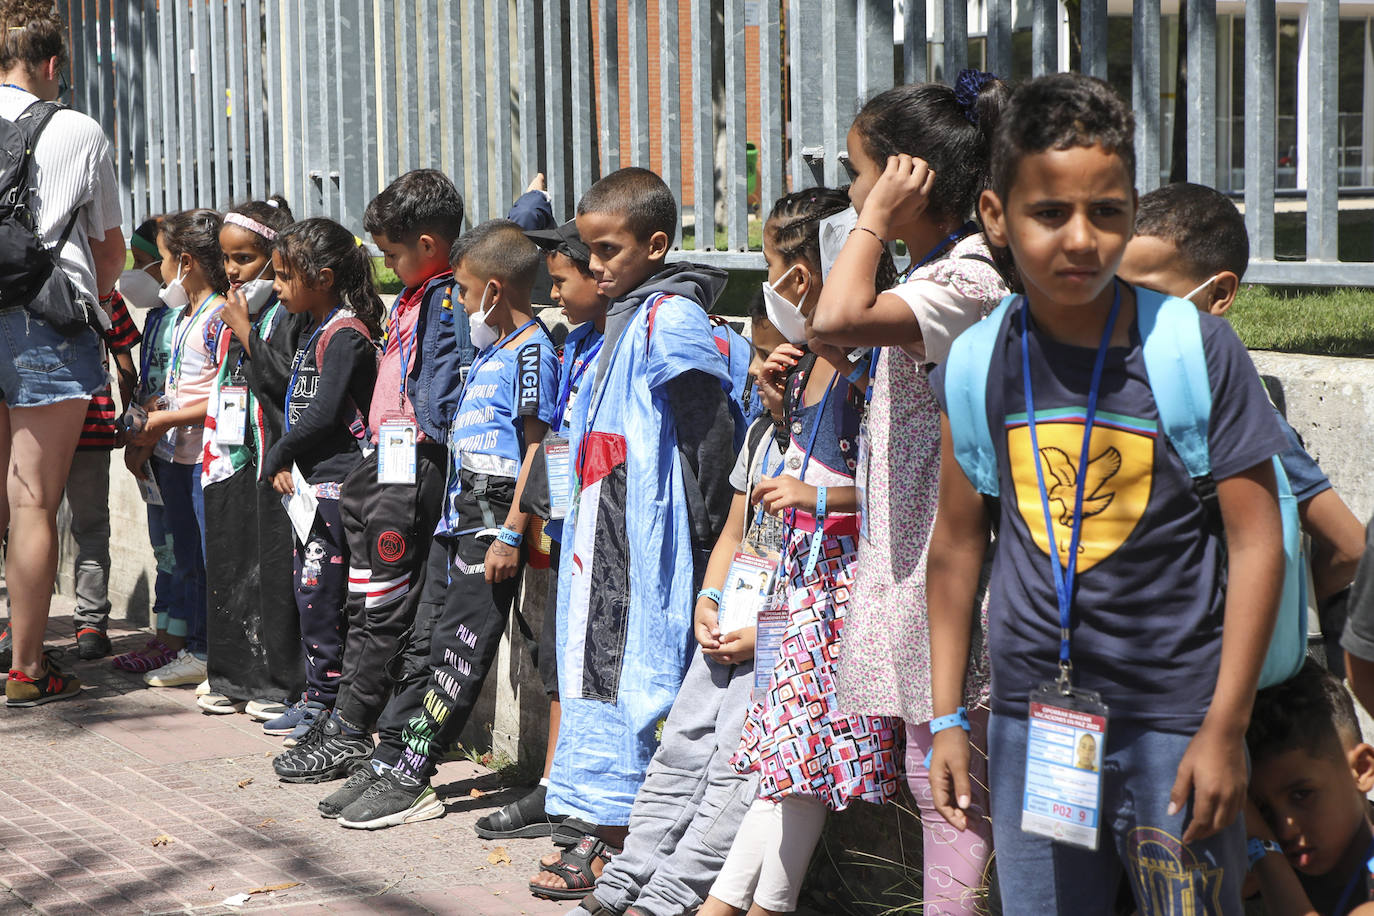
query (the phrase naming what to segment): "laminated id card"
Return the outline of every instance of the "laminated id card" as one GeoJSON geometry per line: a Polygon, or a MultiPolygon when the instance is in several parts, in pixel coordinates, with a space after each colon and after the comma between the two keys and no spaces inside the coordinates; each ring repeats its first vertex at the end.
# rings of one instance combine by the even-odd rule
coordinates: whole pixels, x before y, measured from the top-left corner
{"type": "Polygon", "coordinates": [[[760,700],[768,690],[790,619],[790,610],[785,602],[771,601],[757,612],[753,699],[760,700]]]}
{"type": "Polygon", "coordinates": [[[148,506],[163,506],[164,502],[160,488],[153,471],[151,461],[146,461],[142,468],[144,478],[135,478],[142,499],[148,506]]]}
{"type": "Polygon", "coordinates": [[[245,440],[248,402],[248,389],[244,386],[225,386],[220,390],[216,425],[216,441],[222,445],[243,445],[245,440]]]}
{"type": "Polygon", "coordinates": [[[1072,689],[1066,694],[1054,683],[1044,683],[1030,695],[1025,787],[1021,824],[1022,830],[1074,846],[1096,850],[1099,843],[1102,790],[1102,767],[1109,712],[1095,692],[1072,689]]]}
{"type": "Polygon", "coordinates": [[[417,429],[416,424],[406,421],[384,421],[379,428],[377,455],[378,469],[378,482],[384,484],[403,484],[412,485],[416,483],[417,429]]]}
{"type": "Polygon", "coordinates": [[[722,598],[719,606],[718,627],[721,635],[756,625],[761,610],[772,593],[778,567],[778,558],[745,551],[736,552],[722,587],[722,598]]]}
{"type": "Polygon", "coordinates": [[[550,520],[560,520],[567,517],[571,505],[571,468],[570,443],[565,437],[551,436],[545,440],[544,446],[549,494],[550,520]]]}

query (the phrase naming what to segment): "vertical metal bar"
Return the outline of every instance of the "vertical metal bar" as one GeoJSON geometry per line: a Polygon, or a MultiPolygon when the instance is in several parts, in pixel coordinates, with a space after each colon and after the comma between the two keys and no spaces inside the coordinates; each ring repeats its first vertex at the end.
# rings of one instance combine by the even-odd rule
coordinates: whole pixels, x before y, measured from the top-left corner
{"type": "Polygon", "coordinates": [[[217,205],[216,174],[223,169],[218,168],[212,150],[219,148],[214,141],[214,131],[224,110],[215,98],[216,85],[213,70],[209,21],[209,11],[204,3],[194,0],[192,7],[192,21],[194,33],[195,64],[194,93],[193,98],[196,160],[195,165],[195,198],[192,205],[199,207],[212,207],[217,205]]]}
{"type": "Polygon", "coordinates": [[[650,162],[648,35],[648,15],[647,0],[628,0],[627,5],[629,114],[630,118],[628,164],[649,168],[650,162]]]}
{"type": "Polygon", "coordinates": [[[363,235],[362,221],[365,207],[377,190],[378,140],[376,114],[377,89],[375,72],[374,7],[372,0],[355,0],[352,4],[356,53],[360,62],[354,132],[341,138],[341,144],[345,149],[352,148],[356,158],[349,172],[345,187],[346,214],[351,218],[346,224],[359,236],[363,235]]]}
{"type": "Polygon", "coordinates": [[[96,119],[100,120],[98,85],[100,66],[98,35],[98,0],[82,0],[82,40],[84,56],[84,78],[79,88],[81,101],[78,109],[96,119]]]}
{"type": "MultiPolygon", "coordinates": [[[[117,132],[115,111],[118,92],[115,69],[114,27],[116,18],[114,0],[104,0],[97,13],[97,19],[101,54],[99,72],[99,101],[100,113],[98,118],[107,137],[115,137],[117,132]]],[[[119,0],[119,6],[123,6],[126,0],[119,0]]]]}
{"type": "Polygon", "coordinates": [[[903,71],[905,81],[909,83],[926,81],[928,72],[927,20],[925,0],[904,0],[903,41],[903,71]]]}
{"type": "Polygon", "coordinates": [[[760,125],[759,132],[760,139],[757,162],[760,216],[765,218],[775,201],[785,193],[786,182],[783,135],[783,102],[781,76],[781,26],[780,3],[765,2],[760,4],[760,15],[758,33],[760,49],[759,62],[760,83],[759,88],[760,125]]]}
{"type": "MultiPolygon", "coordinates": [[[[679,11],[678,0],[658,0],[659,22],[659,103],[660,129],[660,173],[679,204],[679,216],[681,220],[682,198],[681,90],[679,75],[680,71],[679,11]]],[[[682,236],[680,231],[675,244],[682,246],[682,236]]],[[[776,4],[772,4],[776,13],[776,4]]]]}
{"type": "Polygon", "coordinates": [[[290,200],[294,211],[300,204],[300,197],[292,196],[296,189],[288,186],[286,179],[286,154],[284,130],[283,126],[290,112],[283,89],[281,50],[282,0],[265,0],[265,14],[267,97],[266,105],[268,133],[268,146],[265,157],[268,162],[271,192],[283,194],[290,200]]]}
{"type": "Polygon", "coordinates": [[[485,60],[486,27],[483,0],[464,0],[463,13],[463,31],[465,36],[464,75],[468,97],[472,105],[470,124],[468,166],[475,186],[482,188],[468,198],[468,213],[473,225],[484,220],[490,212],[490,187],[488,181],[488,155],[489,123],[487,90],[487,70],[485,60]]]}
{"type": "Polygon", "coordinates": [[[723,164],[724,200],[728,248],[733,251],[746,250],[748,242],[747,141],[747,96],[744,41],[744,0],[724,0],[725,122],[726,159],[723,164]]]}
{"type": "Polygon", "coordinates": [[[1277,21],[1275,0],[1247,0],[1245,15],[1245,52],[1246,58],[1245,95],[1247,102],[1245,117],[1245,218],[1250,239],[1252,259],[1272,260],[1274,256],[1274,225],[1273,216],[1275,172],[1277,21]]]}
{"type": "MultiPolygon", "coordinates": [[[[381,65],[376,108],[381,118],[378,139],[378,160],[381,171],[380,183],[383,187],[399,175],[403,167],[399,160],[398,151],[400,147],[398,106],[396,97],[397,51],[396,10],[395,0],[377,0],[378,25],[375,48],[380,51],[381,65]]],[[[455,105],[461,105],[461,100],[456,100],[455,105]]]]}
{"type": "Polygon", "coordinates": [[[516,0],[519,77],[518,103],[520,140],[520,169],[521,181],[525,181],[547,168],[540,154],[540,104],[544,94],[541,84],[538,53],[540,31],[537,20],[538,10],[534,0],[516,0]]]}
{"type": "Polygon", "coordinates": [[[210,59],[210,82],[207,94],[210,102],[211,136],[213,144],[214,206],[218,208],[227,207],[231,202],[230,174],[231,158],[229,151],[226,87],[225,56],[226,51],[225,22],[226,4],[221,0],[207,4],[209,42],[205,50],[210,59]]]}
{"type": "Polygon", "coordinates": [[[563,34],[564,5],[556,0],[545,0],[544,5],[544,130],[546,151],[544,165],[551,192],[554,213],[563,221],[572,216],[577,199],[568,162],[566,143],[568,125],[565,116],[568,98],[564,88],[565,64],[567,57],[563,34]]]}
{"type": "MultiPolygon", "coordinates": [[[[1056,0],[1032,3],[1032,76],[1039,76],[1058,71],[1058,24],[1059,4],[1056,0]]],[[[1141,4],[1136,4],[1134,9],[1139,10],[1141,4]]]]}
{"type": "Polygon", "coordinates": [[[1132,50],[1132,98],[1137,130],[1136,151],[1136,182],[1138,191],[1143,194],[1159,186],[1160,172],[1160,12],[1159,0],[1137,0],[1133,7],[1132,50]]]}
{"type": "Polygon", "coordinates": [[[337,220],[340,216],[338,195],[339,179],[339,157],[337,128],[342,118],[336,89],[341,80],[338,56],[339,45],[332,39],[328,11],[332,6],[331,0],[311,0],[314,21],[309,34],[314,44],[314,58],[318,63],[311,99],[316,116],[312,118],[312,126],[317,138],[317,160],[314,168],[320,173],[317,182],[321,195],[323,214],[337,220]]]}
{"type": "Polygon", "coordinates": [[[159,212],[168,213],[177,209],[179,145],[179,98],[173,83],[173,75],[179,71],[175,37],[175,5],[171,10],[160,14],[156,7],[153,11],[158,37],[159,56],[157,77],[162,111],[161,131],[156,135],[162,151],[159,212]]]}
{"type": "Polygon", "coordinates": [[[272,191],[268,190],[268,161],[264,133],[264,119],[280,116],[275,107],[264,104],[263,73],[263,34],[261,10],[261,0],[246,0],[245,16],[246,95],[242,102],[247,131],[247,166],[250,196],[256,199],[265,199],[272,191]]]}
{"type": "Polygon", "coordinates": [[[471,193],[465,177],[466,152],[464,147],[467,95],[464,87],[462,71],[463,46],[462,13],[459,0],[444,0],[443,11],[445,50],[442,57],[446,104],[442,108],[445,171],[460,190],[466,205],[471,193]]]}
{"type": "Polygon", "coordinates": [[[246,172],[246,136],[248,101],[244,87],[246,74],[245,8],[245,0],[229,0],[226,4],[228,65],[226,74],[227,98],[229,109],[229,153],[232,164],[230,201],[253,196],[246,172]]]}
{"type": "Polygon", "coordinates": [[[571,78],[570,109],[567,113],[572,127],[573,195],[578,201],[594,181],[593,172],[596,165],[592,156],[592,139],[595,122],[595,107],[593,103],[593,61],[590,28],[590,16],[586,0],[573,0],[569,5],[569,42],[567,60],[571,78]]]}
{"type": "Polygon", "coordinates": [[[87,114],[91,110],[86,96],[91,80],[91,69],[88,63],[88,43],[95,37],[90,35],[84,17],[84,9],[88,0],[70,0],[67,21],[71,36],[71,60],[73,92],[71,102],[72,107],[87,114]]]}
{"type": "MultiPolygon", "coordinates": [[[[1107,33],[1108,19],[1107,0],[1081,0],[1080,16],[1082,41],[1082,53],[1081,70],[1087,75],[1103,79],[1107,79],[1107,33]]],[[[1214,10],[1215,0],[1210,0],[1214,10]]],[[[1190,2],[1189,6],[1190,12],[1194,4],[1190,2]]]]}
{"type": "Polygon", "coordinates": [[[135,116],[133,112],[134,84],[136,77],[135,66],[131,64],[136,58],[135,45],[131,38],[131,20],[136,20],[135,0],[126,0],[112,10],[114,21],[114,58],[118,61],[115,75],[117,144],[117,167],[121,201],[122,224],[125,229],[132,229],[128,219],[133,211],[135,170],[137,162],[134,156],[133,127],[135,116]]]}
{"type": "Polygon", "coordinates": [[[824,153],[823,180],[826,186],[835,187],[842,183],[839,155],[845,148],[845,139],[853,114],[853,105],[857,95],[856,72],[853,62],[856,57],[855,25],[856,21],[855,0],[822,0],[820,7],[822,49],[821,66],[822,118],[821,139],[824,153]]]}
{"type": "Polygon", "coordinates": [[[292,97],[298,114],[293,125],[299,136],[293,147],[292,161],[299,179],[297,184],[304,208],[302,217],[322,216],[318,188],[312,176],[318,154],[317,126],[311,122],[319,118],[314,106],[313,92],[315,80],[311,79],[311,67],[319,65],[314,53],[313,12],[308,6],[313,0],[295,0],[293,28],[288,32],[294,57],[292,97]]]}
{"type": "Polygon", "coordinates": [[[1338,261],[1338,157],[1339,153],[1337,101],[1338,97],[1339,12],[1337,0],[1309,0],[1306,23],[1308,101],[1306,130],[1308,138],[1306,163],[1302,163],[1307,178],[1307,260],[1338,261]]]}
{"type": "MultiPolygon", "coordinates": [[[[823,55],[819,32],[823,25],[816,4],[807,0],[788,0],[786,29],[788,37],[789,75],[791,90],[791,113],[790,130],[792,141],[791,170],[791,188],[795,190],[821,184],[824,180],[824,144],[822,126],[813,114],[822,110],[822,75],[812,63],[823,55]]],[[[913,0],[913,4],[924,9],[923,0],[913,0]]],[[[924,49],[924,30],[920,45],[924,49]]]]}
{"type": "MultiPolygon", "coordinates": [[[[857,98],[862,101],[892,86],[894,78],[893,3],[889,0],[857,0],[857,98]]],[[[761,6],[776,5],[763,2],[761,6]]]]}
{"type": "MultiPolygon", "coordinates": [[[[1189,123],[1187,127],[1187,176],[1189,181],[1211,186],[1216,184],[1216,73],[1214,64],[1216,57],[1216,0],[1187,0],[1187,93],[1186,104],[1189,123]]],[[[1175,125],[1175,130],[1183,129],[1184,125],[1175,125]]]]}
{"type": "Polygon", "coordinates": [[[160,135],[153,126],[160,118],[159,101],[156,94],[154,78],[157,68],[156,44],[152,39],[148,11],[152,4],[146,0],[133,0],[130,6],[131,22],[129,48],[131,58],[142,62],[137,66],[126,66],[132,85],[132,103],[123,115],[132,121],[133,203],[133,210],[128,214],[131,228],[156,209],[157,163],[156,149],[149,138],[160,135]]]}
{"type": "MultiPolygon", "coordinates": [[[[488,183],[489,192],[494,185],[496,201],[492,203],[490,213],[504,216],[514,199],[513,162],[512,142],[513,138],[511,84],[510,71],[512,56],[510,40],[509,5],[508,0],[497,0],[491,7],[492,14],[493,48],[491,71],[493,76],[492,95],[494,122],[492,133],[494,163],[488,183]]],[[[533,48],[527,52],[533,55],[533,48]]]]}
{"type": "Polygon", "coordinates": [[[176,38],[179,46],[186,49],[179,62],[182,66],[178,70],[178,155],[180,174],[180,196],[177,202],[177,210],[186,209],[194,205],[196,198],[196,171],[193,159],[196,155],[196,138],[194,80],[191,70],[198,66],[194,44],[195,39],[191,19],[191,13],[186,3],[181,0],[174,0],[176,12],[176,38]]]}
{"type": "Polygon", "coordinates": [[[444,104],[440,90],[440,57],[438,45],[438,0],[421,0],[417,5],[420,18],[418,26],[418,53],[419,83],[418,106],[420,138],[417,148],[421,151],[417,164],[427,167],[438,167],[442,160],[441,114],[444,104]]]}
{"type": "Polygon", "coordinates": [[[689,0],[691,29],[691,91],[693,130],[693,209],[695,249],[699,251],[715,249],[714,179],[714,118],[712,94],[711,35],[712,0],[689,0]]]}
{"type": "Polygon", "coordinates": [[[413,40],[417,26],[415,0],[399,3],[399,34],[401,55],[398,69],[398,111],[402,124],[398,136],[402,139],[401,167],[404,172],[421,166],[419,128],[420,117],[419,76],[420,60],[413,40]]]}
{"type": "Polygon", "coordinates": [[[599,131],[601,162],[601,171],[603,175],[616,170],[621,166],[620,145],[621,137],[620,133],[619,52],[618,48],[617,3],[612,0],[600,0],[597,7],[597,39],[599,66],[596,72],[600,98],[599,131]]]}
{"type": "Polygon", "coordinates": [[[967,21],[969,4],[964,0],[943,0],[943,33],[941,37],[943,51],[944,69],[943,79],[946,84],[953,85],[959,72],[965,68],[967,60],[967,21]]]}
{"type": "MultiPolygon", "coordinates": [[[[1012,30],[1012,0],[987,0],[986,8],[987,24],[987,69],[1005,80],[1010,80],[1012,65],[1011,38],[1012,30]]],[[[1084,0],[1084,5],[1095,2],[1105,2],[1105,0],[1084,0]]]]}
{"type": "Polygon", "coordinates": [[[304,105],[307,62],[303,44],[303,0],[283,0],[286,16],[283,22],[282,95],[287,126],[284,142],[283,156],[286,166],[286,180],[292,190],[289,196],[296,209],[294,214],[300,219],[315,215],[312,190],[306,169],[310,136],[307,122],[309,115],[304,105]]]}

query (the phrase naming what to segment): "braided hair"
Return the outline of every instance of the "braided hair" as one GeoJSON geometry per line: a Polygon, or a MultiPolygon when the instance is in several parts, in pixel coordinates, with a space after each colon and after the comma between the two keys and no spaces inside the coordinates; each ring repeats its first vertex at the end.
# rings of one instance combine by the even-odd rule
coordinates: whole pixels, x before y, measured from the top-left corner
{"type": "MultiPolygon", "coordinates": [[[[814,187],[787,194],[776,201],[765,224],[765,232],[769,233],[774,247],[785,262],[804,260],[819,270],[822,266],[819,226],[822,221],[851,207],[846,190],[814,187]]],[[[896,283],[897,272],[890,255],[885,251],[879,265],[875,282],[878,290],[888,289],[896,283]]]]}

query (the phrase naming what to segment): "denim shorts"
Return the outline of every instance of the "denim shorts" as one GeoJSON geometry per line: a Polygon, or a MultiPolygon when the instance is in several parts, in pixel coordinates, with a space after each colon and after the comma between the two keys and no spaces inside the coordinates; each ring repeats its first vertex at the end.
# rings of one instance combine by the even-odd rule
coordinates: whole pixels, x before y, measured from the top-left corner
{"type": "Polygon", "coordinates": [[[71,337],[61,334],[42,319],[22,308],[0,309],[0,400],[11,407],[39,407],[67,400],[88,398],[103,388],[108,380],[102,359],[99,339],[94,330],[87,326],[71,337]]]}

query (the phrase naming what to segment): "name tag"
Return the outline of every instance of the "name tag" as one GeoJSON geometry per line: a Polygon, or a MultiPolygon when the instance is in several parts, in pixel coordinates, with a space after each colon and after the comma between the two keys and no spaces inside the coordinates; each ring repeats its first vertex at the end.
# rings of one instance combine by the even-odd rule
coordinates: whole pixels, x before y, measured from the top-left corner
{"type": "Polygon", "coordinates": [[[1045,683],[1032,693],[1029,705],[1025,787],[1021,825],[1023,831],[1047,837],[1067,845],[1096,850],[1099,844],[1102,788],[1102,767],[1109,712],[1095,692],[1072,690],[1066,695],[1053,683],[1045,683]]]}
{"type": "Polygon", "coordinates": [[[411,485],[416,484],[417,430],[415,423],[388,421],[380,424],[377,454],[379,483],[411,485]]]}
{"type": "Polygon", "coordinates": [[[549,496],[550,520],[560,520],[566,518],[571,507],[571,465],[570,444],[567,439],[560,437],[547,438],[544,445],[549,496]]]}
{"type": "Polygon", "coordinates": [[[142,470],[144,479],[135,478],[139,488],[140,496],[147,506],[164,506],[163,498],[150,461],[144,463],[142,470]]]}
{"type": "Polygon", "coordinates": [[[218,409],[216,419],[216,441],[222,445],[243,445],[245,441],[248,404],[248,389],[244,386],[226,386],[220,389],[218,409]]]}
{"type": "Polygon", "coordinates": [[[735,554],[722,588],[722,599],[719,607],[718,626],[721,634],[726,634],[755,625],[763,608],[773,591],[778,567],[778,558],[740,550],[735,554]]]}
{"type": "Polygon", "coordinates": [[[791,612],[785,603],[770,602],[759,610],[756,623],[756,633],[753,699],[759,700],[765,695],[770,685],[774,669],[779,659],[781,646],[787,631],[791,612]]]}

